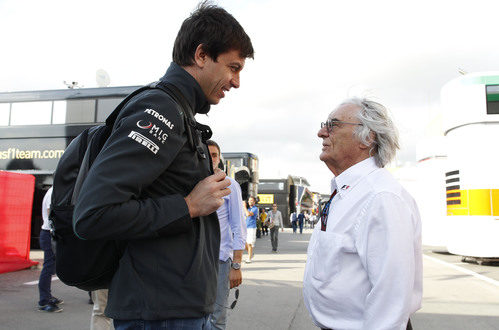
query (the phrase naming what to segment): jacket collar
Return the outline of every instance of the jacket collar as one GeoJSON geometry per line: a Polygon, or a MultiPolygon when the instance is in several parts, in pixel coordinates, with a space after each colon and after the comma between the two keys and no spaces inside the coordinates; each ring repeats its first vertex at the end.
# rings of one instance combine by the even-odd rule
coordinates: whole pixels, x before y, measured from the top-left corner
{"type": "Polygon", "coordinates": [[[165,74],[160,80],[166,82],[173,84],[178,87],[191,106],[195,113],[204,114],[208,113],[210,109],[210,105],[207,101],[205,96],[199,84],[194,77],[176,63],[172,62],[167,70],[165,74]]]}
{"type": "Polygon", "coordinates": [[[343,198],[366,176],[370,173],[379,168],[376,164],[374,158],[370,157],[352,166],[343,172],[338,176],[332,179],[331,186],[331,191],[338,190],[338,194],[343,198]]]}

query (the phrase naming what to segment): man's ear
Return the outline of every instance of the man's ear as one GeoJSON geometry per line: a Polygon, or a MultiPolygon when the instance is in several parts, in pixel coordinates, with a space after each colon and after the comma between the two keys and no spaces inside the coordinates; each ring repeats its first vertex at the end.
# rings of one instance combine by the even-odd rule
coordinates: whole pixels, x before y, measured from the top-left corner
{"type": "Polygon", "coordinates": [[[195,51],[194,58],[195,63],[199,68],[203,68],[205,65],[209,57],[208,55],[203,48],[203,44],[199,44],[196,49],[195,51]]]}
{"type": "Polygon", "coordinates": [[[366,145],[361,142],[359,142],[360,149],[367,149],[373,147],[375,144],[375,140],[376,134],[374,132],[370,131],[369,136],[368,143],[370,144],[366,145]]]}

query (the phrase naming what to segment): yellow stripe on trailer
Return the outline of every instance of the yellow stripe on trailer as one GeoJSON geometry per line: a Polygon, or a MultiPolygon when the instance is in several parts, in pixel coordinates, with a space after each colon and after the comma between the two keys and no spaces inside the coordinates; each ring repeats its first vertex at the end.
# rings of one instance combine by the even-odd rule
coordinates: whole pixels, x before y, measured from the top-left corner
{"type": "Polygon", "coordinates": [[[499,189],[492,189],[491,192],[491,196],[492,212],[493,216],[499,216],[499,189]]]}
{"type": "Polygon", "coordinates": [[[470,189],[468,190],[451,190],[447,191],[447,215],[450,216],[464,215],[473,216],[499,216],[499,189],[470,189]]]}

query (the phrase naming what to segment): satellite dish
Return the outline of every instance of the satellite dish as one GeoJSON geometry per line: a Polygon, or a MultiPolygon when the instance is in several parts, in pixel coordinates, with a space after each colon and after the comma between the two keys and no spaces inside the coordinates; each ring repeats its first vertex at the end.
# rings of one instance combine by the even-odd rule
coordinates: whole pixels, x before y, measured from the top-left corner
{"type": "Polygon", "coordinates": [[[96,81],[98,86],[101,87],[105,87],[109,86],[110,82],[110,77],[108,73],[103,69],[98,69],[96,72],[96,81]]]}

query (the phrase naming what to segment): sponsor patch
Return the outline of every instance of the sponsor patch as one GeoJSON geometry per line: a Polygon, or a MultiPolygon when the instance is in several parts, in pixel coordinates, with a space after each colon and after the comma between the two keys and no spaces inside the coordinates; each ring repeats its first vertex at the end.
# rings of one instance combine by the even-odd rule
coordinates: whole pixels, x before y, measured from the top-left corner
{"type": "Polygon", "coordinates": [[[142,121],[144,120],[139,120],[137,123],[137,127],[142,128],[140,129],[148,130],[148,133],[155,137],[158,141],[164,144],[168,137],[168,134],[163,131],[160,127],[150,122],[142,121]]]}
{"type": "Polygon", "coordinates": [[[142,129],[148,129],[152,127],[154,125],[150,122],[148,122],[141,120],[140,119],[137,123],[137,126],[142,129]]]}
{"type": "Polygon", "coordinates": [[[159,147],[152,141],[141,134],[132,130],[129,134],[128,137],[149,149],[152,153],[157,154],[158,150],[159,152],[159,147]]]}
{"type": "Polygon", "coordinates": [[[143,111],[146,113],[147,113],[155,118],[156,118],[165,124],[170,130],[173,129],[174,125],[166,118],[162,115],[160,114],[156,111],[152,109],[147,109],[143,111]]]}

